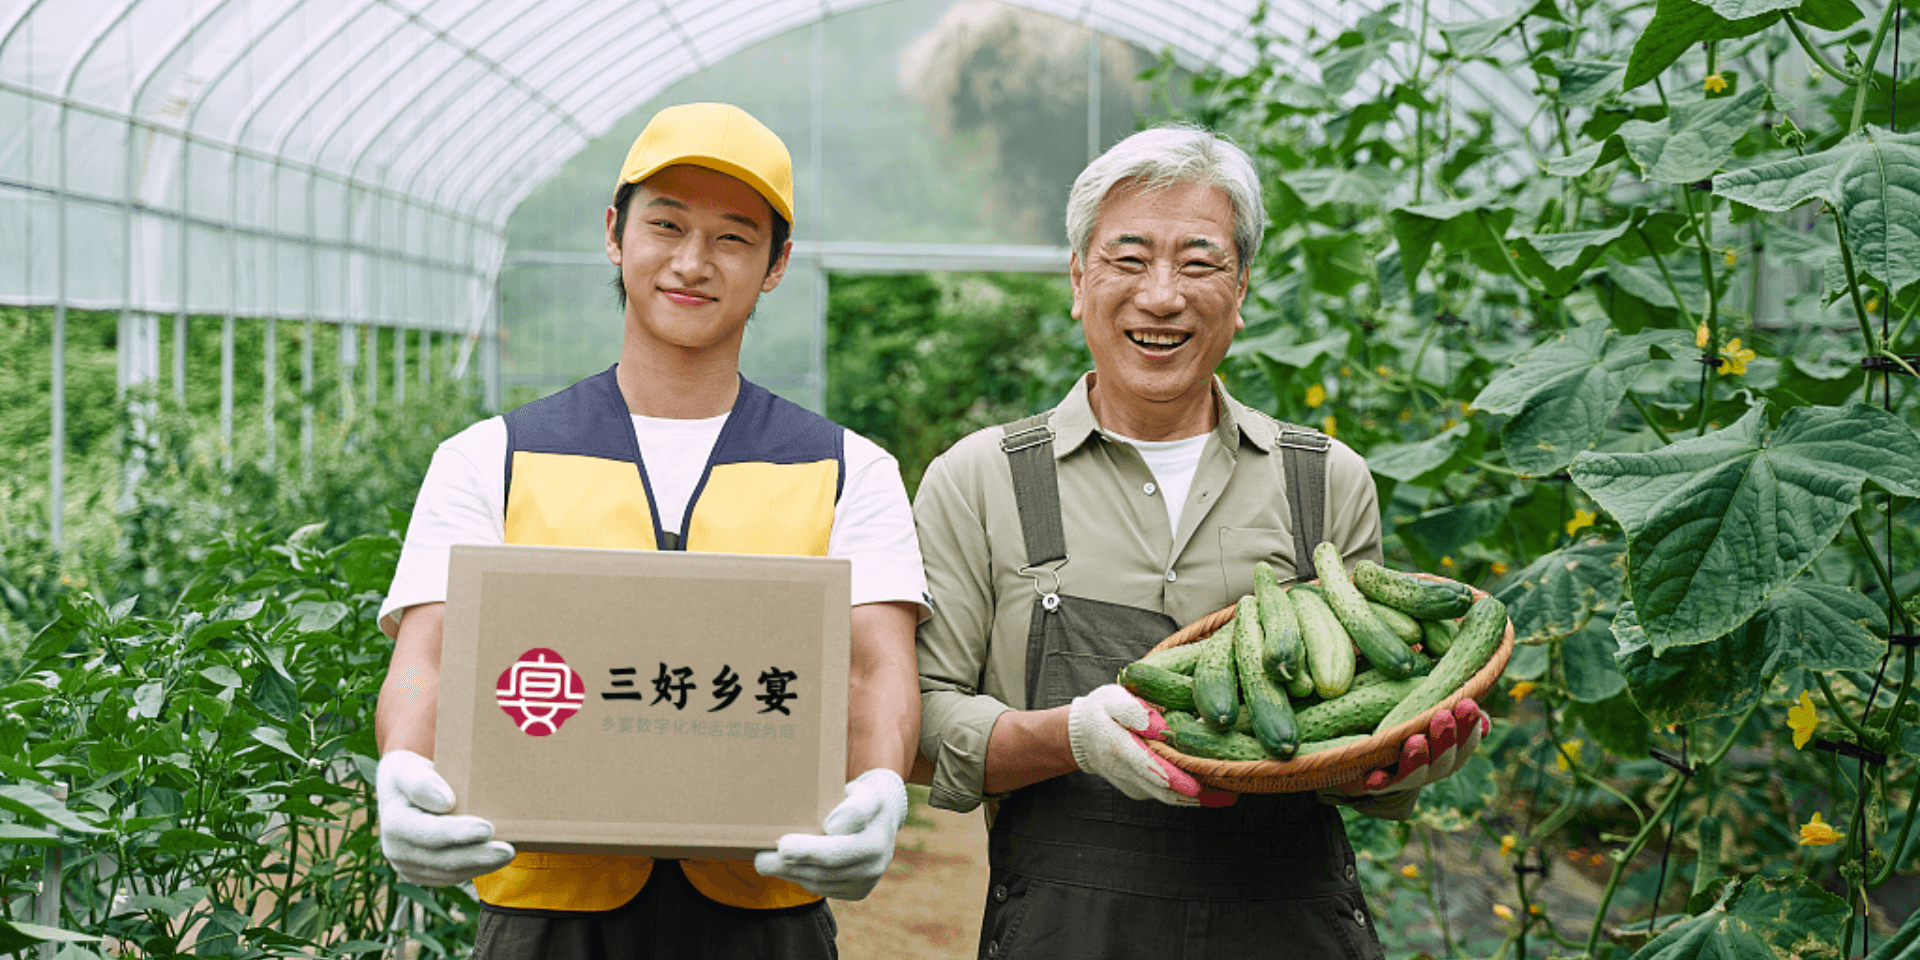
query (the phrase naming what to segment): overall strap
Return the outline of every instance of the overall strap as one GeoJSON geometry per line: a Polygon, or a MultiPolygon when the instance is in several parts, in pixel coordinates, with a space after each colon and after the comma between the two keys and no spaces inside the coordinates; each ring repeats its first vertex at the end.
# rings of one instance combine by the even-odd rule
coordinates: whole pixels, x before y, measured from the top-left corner
{"type": "Polygon", "coordinates": [[[1049,414],[1044,413],[1004,425],[1001,446],[1008,458],[1014,492],[1025,543],[1027,561],[1023,571],[1067,558],[1052,442],[1055,435],[1048,424],[1049,414]]]}
{"type": "Polygon", "coordinates": [[[1306,579],[1318,577],[1312,558],[1313,550],[1323,540],[1326,498],[1327,456],[1332,440],[1324,434],[1282,422],[1278,443],[1281,448],[1292,516],[1296,576],[1306,579]]]}

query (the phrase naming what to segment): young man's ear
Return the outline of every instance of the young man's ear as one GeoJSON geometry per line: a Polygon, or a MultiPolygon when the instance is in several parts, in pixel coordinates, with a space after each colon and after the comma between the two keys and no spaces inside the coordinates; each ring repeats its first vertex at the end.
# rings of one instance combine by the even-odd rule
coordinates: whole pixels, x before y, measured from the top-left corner
{"type": "Polygon", "coordinates": [[[792,240],[788,240],[783,243],[782,250],[770,267],[763,281],[761,292],[768,293],[774,290],[783,279],[789,263],[793,245],[792,240]]]}
{"type": "Polygon", "coordinates": [[[619,218],[617,209],[610,204],[605,213],[605,245],[608,258],[611,263],[617,266],[621,265],[621,238],[617,235],[616,226],[619,218]]]}

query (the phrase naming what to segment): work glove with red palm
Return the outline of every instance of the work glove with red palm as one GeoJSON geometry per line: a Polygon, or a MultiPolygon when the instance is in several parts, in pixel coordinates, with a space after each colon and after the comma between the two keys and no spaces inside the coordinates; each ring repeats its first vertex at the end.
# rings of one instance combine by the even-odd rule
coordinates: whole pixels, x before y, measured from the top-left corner
{"type": "Polygon", "coordinates": [[[1150,799],[1172,805],[1218,807],[1233,804],[1235,795],[1203,786],[1190,774],[1154,753],[1143,740],[1164,739],[1167,726],[1162,714],[1117,684],[1107,684],[1073,700],[1069,708],[1068,737],[1073,756],[1080,769],[1101,776],[1126,796],[1139,800],[1150,799]]]}
{"type": "Polygon", "coordinates": [[[1351,797],[1374,796],[1412,790],[1452,776],[1472,759],[1490,726],[1490,720],[1471,698],[1463,698],[1450,710],[1435,711],[1425,733],[1416,733],[1403,742],[1398,760],[1393,765],[1373,770],[1341,786],[1342,792],[1351,797]]]}

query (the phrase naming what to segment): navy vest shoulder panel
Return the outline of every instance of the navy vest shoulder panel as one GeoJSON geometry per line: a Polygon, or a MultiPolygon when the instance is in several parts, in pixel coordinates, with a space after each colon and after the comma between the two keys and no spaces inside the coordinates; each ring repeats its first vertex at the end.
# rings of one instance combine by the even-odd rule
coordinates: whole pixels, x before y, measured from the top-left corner
{"type": "Polygon", "coordinates": [[[608,369],[549,396],[517,408],[502,416],[507,430],[505,477],[507,493],[511,493],[513,457],[516,451],[586,456],[638,464],[640,457],[630,414],[620,393],[613,366],[608,369]]]}

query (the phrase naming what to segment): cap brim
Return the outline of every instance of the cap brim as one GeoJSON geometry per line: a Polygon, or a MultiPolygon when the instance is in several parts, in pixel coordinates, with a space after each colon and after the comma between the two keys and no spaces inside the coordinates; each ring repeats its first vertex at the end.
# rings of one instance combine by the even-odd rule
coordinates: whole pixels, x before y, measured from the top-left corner
{"type": "Polygon", "coordinates": [[[621,183],[639,183],[670,166],[682,164],[695,165],[731,176],[747,184],[765,199],[773,210],[779,214],[791,225],[795,221],[791,207],[769,183],[753,171],[725,159],[702,154],[687,154],[668,158],[623,176],[621,183]]]}

